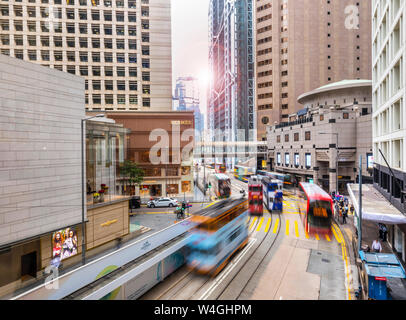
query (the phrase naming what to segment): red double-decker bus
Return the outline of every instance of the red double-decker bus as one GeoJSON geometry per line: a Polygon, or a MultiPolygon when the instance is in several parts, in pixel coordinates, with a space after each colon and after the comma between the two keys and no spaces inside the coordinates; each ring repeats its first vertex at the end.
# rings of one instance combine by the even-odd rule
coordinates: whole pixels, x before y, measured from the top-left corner
{"type": "Polygon", "coordinates": [[[263,187],[261,181],[258,177],[254,176],[253,176],[249,179],[248,184],[248,197],[249,213],[252,215],[263,215],[263,187]]]}
{"type": "Polygon", "coordinates": [[[331,228],[333,216],[333,202],[331,196],[320,187],[318,185],[307,183],[299,183],[298,194],[297,193],[299,200],[298,205],[305,230],[308,234],[326,234],[330,236],[332,232],[331,228]]]}

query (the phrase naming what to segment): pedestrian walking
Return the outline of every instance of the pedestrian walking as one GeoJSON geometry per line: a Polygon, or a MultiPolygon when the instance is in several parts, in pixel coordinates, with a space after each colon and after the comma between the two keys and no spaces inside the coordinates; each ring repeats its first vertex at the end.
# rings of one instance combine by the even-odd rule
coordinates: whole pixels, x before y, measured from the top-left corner
{"type": "Polygon", "coordinates": [[[346,220],[348,215],[348,207],[345,207],[343,210],[343,224],[346,224],[346,220]]]}
{"type": "Polygon", "coordinates": [[[373,252],[380,253],[382,251],[382,247],[381,244],[377,238],[376,240],[374,240],[371,247],[372,247],[373,252]]]}

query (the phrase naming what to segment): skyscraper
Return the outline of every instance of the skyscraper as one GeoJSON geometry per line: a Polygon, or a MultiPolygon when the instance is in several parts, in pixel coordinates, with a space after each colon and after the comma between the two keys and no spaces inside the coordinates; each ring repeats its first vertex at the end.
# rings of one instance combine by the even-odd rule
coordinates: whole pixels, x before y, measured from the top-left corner
{"type": "Polygon", "coordinates": [[[209,66],[212,77],[209,88],[208,105],[208,128],[212,130],[220,130],[225,135],[223,139],[230,142],[237,140],[237,130],[244,130],[244,140],[250,140],[249,131],[255,129],[256,125],[254,110],[254,71],[253,26],[253,0],[236,0],[232,1],[216,0],[211,0],[209,11],[209,66]]]}
{"type": "Polygon", "coordinates": [[[30,0],[28,1],[2,1],[0,7],[1,53],[63,71],[82,76],[86,79],[86,110],[96,110],[128,111],[135,110],[171,110],[171,23],[170,0],[30,0]]]}
{"type": "Polygon", "coordinates": [[[278,122],[288,122],[288,115],[296,112],[304,107],[297,103],[299,95],[325,85],[348,79],[371,79],[371,1],[335,0],[326,1],[322,0],[259,0],[255,2],[256,68],[256,104],[258,136],[259,140],[266,139],[266,126],[278,122]]]}
{"type": "Polygon", "coordinates": [[[197,78],[189,77],[181,77],[177,78],[175,90],[173,98],[173,106],[174,110],[179,111],[193,111],[194,113],[195,128],[196,132],[201,134],[204,129],[204,116],[200,110],[200,94],[198,80],[197,78]]]}

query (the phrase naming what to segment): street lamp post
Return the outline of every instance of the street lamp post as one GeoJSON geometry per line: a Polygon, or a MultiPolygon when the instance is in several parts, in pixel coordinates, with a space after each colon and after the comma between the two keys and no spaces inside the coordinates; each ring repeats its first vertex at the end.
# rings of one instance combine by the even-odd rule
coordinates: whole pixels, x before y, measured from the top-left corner
{"type": "Polygon", "coordinates": [[[81,181],[82,199],[82,265],[86,264],[85,257],[85,199],[84,180],[85,180],[84,173],[84,167],[85,163],[84,154],[84,123],[88,120],[95,118],[99,118],[104,117],[104,114],[98,114],[98,115],[91,117],[81,119],[81,175],[82,183],[81,181]]]}
{"type": "Polygon", "coordinates": [[[339,186],[338,177],[339,156],[339,152],[338,143],[339,133],[328,133],[322,132],[319,134],[324,135],[330,135],[328,134],[335,135],[336,137],[336,193],[338,193],[339,186]]]}

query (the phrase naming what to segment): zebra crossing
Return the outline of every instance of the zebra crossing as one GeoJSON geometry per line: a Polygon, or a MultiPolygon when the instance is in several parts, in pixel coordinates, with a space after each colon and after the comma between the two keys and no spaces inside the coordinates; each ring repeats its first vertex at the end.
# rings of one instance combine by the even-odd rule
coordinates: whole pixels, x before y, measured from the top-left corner
{"type": "Polygon", "coordinates": [[[332,228],[334,239],[331,238],[327,235],[317,235],[319,234],[310,235],[304,231],[301,225],[301,221],[296,219],[281,219],[277,217],[271,217],[267,215],[263,217],[250,217],[247,219],[248,227],[249,231],[255,233],[263,232],[277,234],[280,224],[281,232],[285,235],[289,237],[312,239],[319,241],[325,241],[330,242],[335,239],[340,244],[340,238],[334,229],[332,228]]]}

